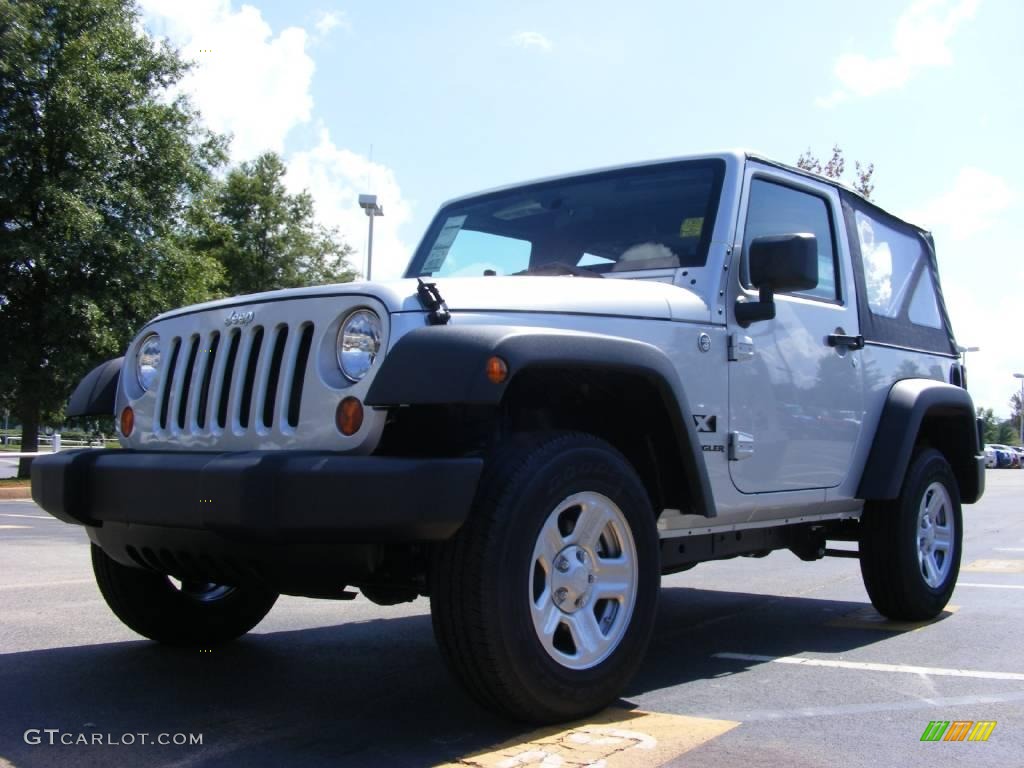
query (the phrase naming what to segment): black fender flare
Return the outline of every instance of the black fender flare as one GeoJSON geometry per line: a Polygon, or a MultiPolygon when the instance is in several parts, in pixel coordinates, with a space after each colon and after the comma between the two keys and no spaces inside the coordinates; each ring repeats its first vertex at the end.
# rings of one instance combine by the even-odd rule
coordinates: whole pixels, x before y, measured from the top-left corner
{"type": "Polygon", "coordinates": [[[117,388],[123,364],[124,358],[120,357],[108,361],[96,367],[82,379],[71,396],[67,411],[68,417],[114,415],[117,388]]]}
{"type": "Polygon", "coordinates": [[[981,453],[973,401],[966,389],[930,379],[905,379],[895,383],[889,391],[857,493],[858,498],[868,500],[894,499],[899,496],[917,439],[927,418],[940,418],[952,428],[944,431],[947,441],[945,453],[960,486],[961,500],[967,504],[979,500],[984,491],[984,457],[981,453]]]}
{"type": "Polygon", "coordinates": [[[513,326],[444,326],[419,327],[403,336],[387,354],[368,391],[365,401],[371,407],[455,404],[499,404],[512,380],[522,371],[539,367],[613,370],[640,375],[654,386],[667,409],[683,462],[682,471],[695,498],[691,499],[694,509],[707,517],[715,517],[715,505],[690,407],[675,367],[662,351],[649,344],[629,339],[575,331],[513,326]],[[494,384],[486,376],[486,361],[496,355],[506,362],[510,374],[504,383],[494,384]]]}

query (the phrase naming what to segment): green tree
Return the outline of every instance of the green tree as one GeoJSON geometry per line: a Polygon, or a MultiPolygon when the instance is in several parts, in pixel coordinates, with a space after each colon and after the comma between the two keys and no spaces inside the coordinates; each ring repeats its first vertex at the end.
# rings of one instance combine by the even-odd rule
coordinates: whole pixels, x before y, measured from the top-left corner
{"type": "Polygon", "coordinates": [[[993,443],[1000,442],[997,440],[999,428],[998,420],[995,417],[993,409],[978,407],[977,412],[978,417],[982,420],[983,428],[983,438],[985,443],[993,443]]]}
{"type": "Polygon", "coordinates": [[[797,167],[829,178],[847,183],[866,198],[871,200],[871,195],[874,189],[873,177],[874,167],[873,163],[862,165],[859,161],[855,161],[854,179],[850,182],[846,182],[844,175],[846,164],[841,147],[834,144],[831,158],[823,164],[808,148],[797,160],[797,167]]]}
{"type": "Polygon", "coordinates": [[[186,99],[168,94],[188,67],[168,46],[157,45],[140,30],[137,12],[130,0],[0,0],[0,361],[0,385],[22,425],[22,449],[35,451],[41,419],[57,419],[72,386],[98,360],[118,354],[142,320],[169,306],[204,298],[219,275],[215,264],[182,248],[172,233],[180,223],[189,198],[206,185],[211,169],[224,161],[224,141],[203,129],[186,99]]]}
{"type": "Polygon", "coordinates": [[[224,180],[213,185],[208,195],[196,202],[189,216],[189,247],[215,259],[223,269],[220,290],[230,296],[304,285],[352,281],[356,274],[346,260],[353,248],[341,242],[336,231],[316,223],[312,196],[307,192],[289,194],[283,181],[287,168],[275,153],[269,152],[230,171],[224,180]]]}
{"type": "Polygon", "coordinates": [[[1018,442],[1018,433],[1016,425],[1010,420],[1006,420],[999,423],[996,435],[994,442],[1007,445],[1016,445],[1018,442]]]}

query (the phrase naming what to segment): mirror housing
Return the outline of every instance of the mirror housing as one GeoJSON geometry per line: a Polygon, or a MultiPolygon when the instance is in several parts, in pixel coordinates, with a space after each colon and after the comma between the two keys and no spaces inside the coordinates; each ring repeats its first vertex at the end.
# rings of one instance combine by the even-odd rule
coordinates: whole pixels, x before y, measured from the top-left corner
{"type": "Polygon", "coordinates": [[[813,289],[818,283],[818,255],[816,238],[813,234],[800,233],[784,235],[759,237],[753,240],[749,246],[748,260],[751,283],[759,289],[759,302],[737,301],[734,309],[737,322],[744,327],[749,326],[751,322],[773,319],[775,315],[774,293],[813,289]]]}

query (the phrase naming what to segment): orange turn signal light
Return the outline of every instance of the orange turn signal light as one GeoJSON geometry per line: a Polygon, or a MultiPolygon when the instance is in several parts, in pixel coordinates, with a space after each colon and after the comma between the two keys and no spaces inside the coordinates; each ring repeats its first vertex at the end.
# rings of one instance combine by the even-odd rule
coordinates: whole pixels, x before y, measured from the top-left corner
{"type": "Polygon", "coordinates": [[[121,434],[125,437],[129,437],[134,429],[134,411],[129,405],[122,410],[120,417],[120,428],[121,434]]]}
{"type": "Polygon", "coordinates": [[[351,436],[359,430],[363,422],[364,410],[361,401],[355,397],[345,397],[338,405],[336,412],[336,424],[339,431],[346,436],[351,436]]]}
{"type": "Polygon", "coordinates": [[[500,384],[505,382],[508,377],[508,365],[503,359],[497,356],[492,356],[487,360],[486,367],[486,374],[489,381],[494,384],[500,384]]]}

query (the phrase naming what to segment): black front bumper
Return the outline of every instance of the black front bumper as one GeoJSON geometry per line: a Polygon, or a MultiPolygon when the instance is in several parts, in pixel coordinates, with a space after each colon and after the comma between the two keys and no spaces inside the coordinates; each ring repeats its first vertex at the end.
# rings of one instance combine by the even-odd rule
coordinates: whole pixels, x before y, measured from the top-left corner
{"type": "Polygon", "coordinates": [[[404,541],[436,541],[451,537],[469,514],[482,466],[480,458],[407,458],[343,455],[324,452],[292,452],[188,453],[98,449],[63,452],[35,459],[32,465],[32,497],[40,507],[64,522],[102,528],[104,523],[209,532],[234,537],[270,540],[317,540],[339,537],[351,542],[404,541]]]}

